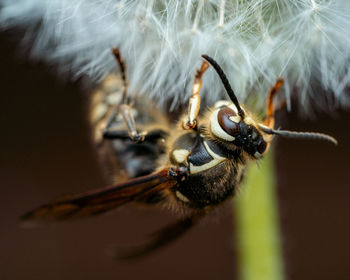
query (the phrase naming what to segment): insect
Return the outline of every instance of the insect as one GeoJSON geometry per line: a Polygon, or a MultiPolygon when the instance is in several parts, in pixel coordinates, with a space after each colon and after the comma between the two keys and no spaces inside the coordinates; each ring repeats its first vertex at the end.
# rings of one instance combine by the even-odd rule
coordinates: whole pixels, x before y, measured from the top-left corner
{"type": "Polygon", "coordinates": [[[90,121],[94,132],[94,141],[97,147],[98,157],[105,171],[105,177],[109,178],[113,181],[127,179],[149,174],[157,168],[157,161],[165,152],[164,139],[167,135],[169,124],[165,115],[155,108],[156,106],[150,100],[143,98],[131,98],[128,93],[128,84],[125,64],[121,57],[118,49],[113,49],[113,54],[120,67],[122,73],[121,77],[115,74],[110,74],[92,94],[90,121]],[[147,135],[143,132],[147,130],[147,135]]]}
{"type": "Polygon", "coordinates": [[[135,123],[132,111],[133,102],[127,96],[127,80],[125,76],[125,68],[118,51],[113,51],[122,71],[124,90],[120,103],[113,111],[108,119],[103,133],[104,137],[115,140],[126,139],[135,146],[152,141],[165,140],[163,146],[159,143],[152,143],[157,146],[162,146],[156,151],[160,156],[156,167],[145,171],[150,174],[130,176],[134,178],[109,186],[74,195],[64,197],[43,205],[25,214],[21,219],[43,221],[62,220],[85,217],[100,214],[130,202],[150,203],[164,205],[176,210],[182,214],[181,218],[176,222],[167,226],[156,233],[150,242],[123,253],[120,257],[124,258],[139,257],[151,252],[176,239],[196,224],[201,218],[234,195],[243,179],[245,168],[249,162],[261,159],[267,152],[274,135],[290,138],[313,139],[322,140],[337,144],[334,138],[325,134],[310,132],[298,132],[274,129],[274,97],[283,84],[283,80],[279,78],[268,94],[265,122],[256,121],[253,115],[240,104],[230,85],[223,70],[215,60],[207,55],[202,55],[203,60],[200,68],[196,71],[192,88],[192,95],[189,100],[188,111],[181,116],[176,126],[168,130],[158,129],[152,129],[139,131],[135,123]],[[214,68],[222,82],[230,100],[220,100],[202,115],[199,114],[200,108],[200,91],[202,84],[202,78],[210,65],[214,68]],[[113,124],[118,123],[118,115],[127,129],[117,130],[112,128],[113,124]]]}

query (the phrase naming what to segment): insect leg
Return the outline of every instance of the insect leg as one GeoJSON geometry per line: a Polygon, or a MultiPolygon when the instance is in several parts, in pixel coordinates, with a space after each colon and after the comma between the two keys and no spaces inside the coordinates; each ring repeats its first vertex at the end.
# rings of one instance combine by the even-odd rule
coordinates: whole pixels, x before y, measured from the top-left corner
{"type": "MultiPolygon", "coordinates": [[[[107,139],[130,139],[130,137],[127,131],[123,130],[116,130],[110,129],[112,130],[105,130],[104,133],[104,138],[107,139]]],[[[150,131],[149,131],[143,135],[144,137],[143,141],[151,141],[163,138],[164,139],[168,134],[165,130],[159,129],[155,129],[150,131]]]]}
{"type": "Polygon", "coordinates": [[[127,97],[128,85],[128,81],[126,75],[126,68],[125,64],[120,55],[120,53],[119,48],[114,48],[113,47],[112,52],[119,65],[122,77],[123,85],[123,93],[122,104],[124,104],[128,103],[127,97]]]}
{"type": "Polygon", "coordinates": [[[192,88],[192,95],[189,101],[188,113],[187,117],[183,122],[183,128],[187,130],[190,129],[195,129],[197,125],[197,121],[196,119],[198,115],[200,107],[200,97],[199,93],[202,85],[202,77],[204,73],[208,68],[209,67],[209,63],[205,61],[203,61],[201,66],[196,72],[192,88]]]}
{"type": "Polygon", "coordinates": [[[144,141],[145,137],[145,133],[138,133],[136,129],[136,126],[135,121],[133,115],[131,111],[132,107],[126,104],[122,104],[120,106],[119,105],[120,113],[127,128],[130,139],[134,141],[135,142],[140,142],[144,141]]]}
{"type": "Polygon", "coordinates": [[[103,139],[130,139],[134,141],[134,142],[151,141],[159,139],[164,139],[168,134],[166,130],[160,128],[156,128],[146,132],[139,133],[137,132],[135,122],[131,111],[132,107],[128,105],[122,104],[115,108],[109,117],[106,122],[105,128],[103,131],[103,139]],[[123,121],[127,127],[127,131],[113,128],[112,126],[113,122],[118,114],[121,114],[123,121]]]}
{"type": "Polygon", "coordinates": [[[275,111],[273,101],[274,97],[279,89],[282,87],[284,82],[282,78],[278,78],[274,86],[270,88],[267,99],[266,108],[266,114],[265,125],[271,128],[275,127],[274,126],[274,113],[275,111]]]}
{"type": "Polygon", "coordinates": [[[144,141],[145,137],[145,133],[138,133],[136,129],[136,125],[131,111],[132,109],[130,105],[124,104],[118,104],[114,109],[111,114],[108,118],[106,122],[105,128],[103,130],[103,138],[108,139],[126,139],[128,138],[136,142],[140,142],[144,141]],[[121,114],[123,121],[127,128],[127,132],[113,129],[112,125],[117,115],[121,114]]]}
{"type": "Polygon", "coordinates": [[[198,223],[201,218],[207,213],[203,211],[199,211],[194,213],[186,218],[179,220],[174,223],[168,225],[156,232],[151,235],[152,239],[147,243],[135,247],[127,248],[114,248],[113,253],[114,257],[121,260],[127,260],[134,259],[142,257],[159,249],[166,245],[167,245],[181,237],[185,233],[198,223]]]}
{"type": "Polygon", "coordinates": [[[132,105],[127,95],[128,83],[126,75],[126,68],[125,64],[120,55],[120,50],[116,48],[111,50],[119,65],[121,71],[124,88],[123,91],[123,97],[121,103],[117,105],[111,114],[106,123],[105,128],[103,132],[103,137],[110,139],[121,139],[125,138],[124,134],[112,129],[111,127],[113,122],[118,114],[120,114],[126,127],[128,132],[128,136],[132,141],[136,142],[140,142],[144,141],[145,137],[145,133],[137,133],[134,117],[132,113],[132,105]]]}
{"type": "MultiPolygon", "coordinates": [[[[333,137],[329,135],[321,133],[315,132],[301,132],[277,129],[276,131],[274,128],[274,114],[275,110],[273,102],[274,97],[277,91],[282,87],[283,83],[283,79],[279,78],[274,85],[270,90],[268,94],[267,103],[267,114],[264,125],[260,124],[258,125],[261,130],[268,135],[276,135],[287,138],[302,139],[309,139],[326,141],[331,143],[337,146],[337,140],[333,137]]],[[[263,152],[266,153],[268,148],[263,152]]]]}

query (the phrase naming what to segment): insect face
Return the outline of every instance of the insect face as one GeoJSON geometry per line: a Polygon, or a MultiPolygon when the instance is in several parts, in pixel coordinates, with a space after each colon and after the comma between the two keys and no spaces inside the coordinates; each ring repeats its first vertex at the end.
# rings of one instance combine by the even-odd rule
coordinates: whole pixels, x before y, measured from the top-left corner
{"type": "Polygon", "coordinates": [[[254,121],[250,117],[246,117],[243,119],[239,116],[236,108],[233,103],[222,104],[219,108],[216,107],[210,118],[210,129],[213,135],[222,141],[226,142],[228,145],[233,144],[237,148],[241,148],[250,155],[255,158],[261,158],[265,151],[267,147],[267,143],[264,138],[261,132],[257,127],[254,121]]]}

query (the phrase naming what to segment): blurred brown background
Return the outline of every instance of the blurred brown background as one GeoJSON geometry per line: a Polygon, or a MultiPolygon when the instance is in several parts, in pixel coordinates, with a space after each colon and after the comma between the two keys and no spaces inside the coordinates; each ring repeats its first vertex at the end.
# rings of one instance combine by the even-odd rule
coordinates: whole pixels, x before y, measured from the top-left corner
{"type": "MultiPolygon", "coordinates": [[[[105,185],[90,139],[87,118],[88,89],[82,88],[80,80],[74,83],[61,81],[54,73],[54,66],[30,62],[22,54],[27,50],[20,50],[16,43],[17,39],[3,32],[0,36],[0,75],[1,79],[0,114],[1,135],[0,140],[0,222],[0,279],[203,279],[236,279],[234,244],[234,230],[229,206],[224,207],[219,217],[209,217],[208,221],[198,226],[177,242],[147,258],[129,263],[115,261],[108,257],[106,252],[111,245],[137,244],[146,238],[147,234],[176,218],[169,213],[157,210],[143,210],[127,207],[103,216],[74,222],[29,229],[19,228],[18,219],[24,212],[58,195],[80,191],[105,185]]],[[[276,158],[284,252],[288,279],[350,279],[350,238],[349,207],[350,187],[349,176],[350,136],[349,132],[350,112],[340,111],[334,114],[319,113],[316,121],[306,121],[297,118],[297,114],[279,113],[279,122],[285,129],[320,131],[331,134],[340,141],[336,148],[326,143],[306,141],[278,140],[276,144],[276,158]]]]}

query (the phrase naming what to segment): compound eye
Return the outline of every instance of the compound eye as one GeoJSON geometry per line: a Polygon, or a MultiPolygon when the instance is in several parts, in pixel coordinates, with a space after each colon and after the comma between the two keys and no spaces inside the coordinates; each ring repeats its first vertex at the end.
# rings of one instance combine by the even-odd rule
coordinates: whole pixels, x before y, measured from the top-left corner
{"type": "Polygon", "coordinates": [[[224,107],[218,111],[218,121],[220,125],[221,128],[227,133],[232,136],[238,136],[240,133],[240,125],[239,127],[240,118],[236,113],[235,111],[234,111],[228,107],[224,107]]]}
{"type": "Polygon", "coordinates": [[[214,108],[218,108],[220,107],[227,106],[231,103],[228,101],[224,100],[220,100],[216,102],[214,106],[214,108]]]}

